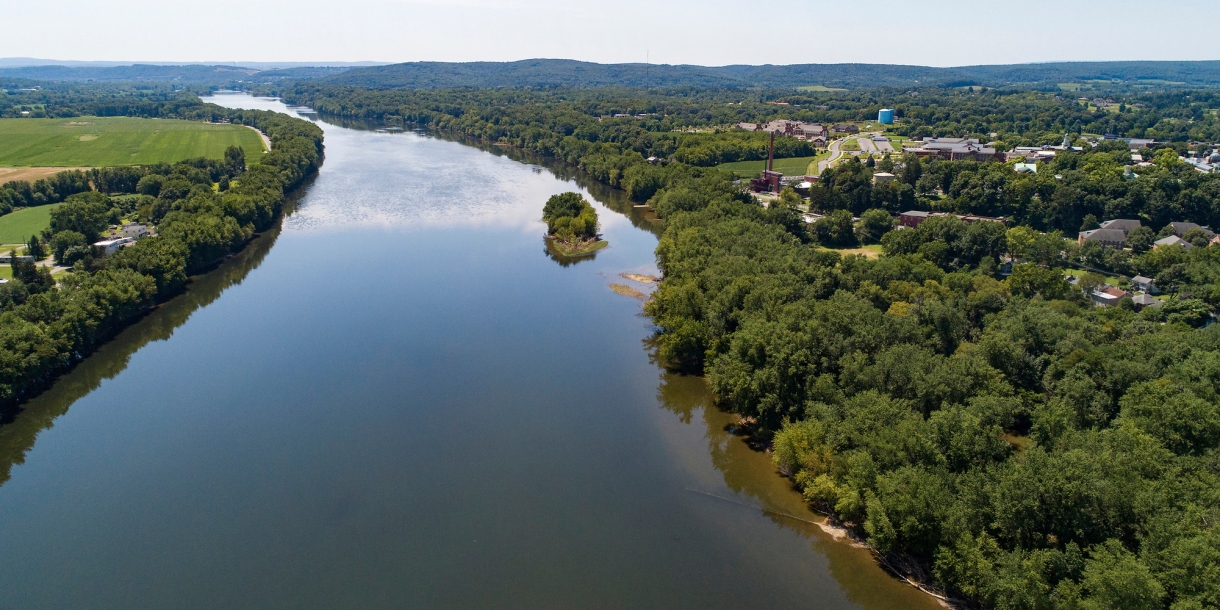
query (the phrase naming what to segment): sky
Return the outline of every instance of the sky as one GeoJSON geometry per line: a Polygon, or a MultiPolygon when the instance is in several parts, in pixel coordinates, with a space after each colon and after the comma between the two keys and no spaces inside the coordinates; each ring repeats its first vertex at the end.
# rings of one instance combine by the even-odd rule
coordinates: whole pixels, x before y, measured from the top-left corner
{"type": "Polygon", "coordinates": [[[1220,47],[1209,33],[1220,20],[1220,3],[1181,0],[1024,0],[1017,2],[942,0],[871,0],[867,2],[808,0],[769,0],[763,4],[737,0],[341,0],[213,0],[187,3],[170,0],[5,0],[0,57],[30,57],[61,60],[191,62],[504,61],[541,57],[574,59],[607,63],[641,62],[706,65],[824,63],[883,63],[940,66],[1061,61],[1220,59],[1220,47]]]}

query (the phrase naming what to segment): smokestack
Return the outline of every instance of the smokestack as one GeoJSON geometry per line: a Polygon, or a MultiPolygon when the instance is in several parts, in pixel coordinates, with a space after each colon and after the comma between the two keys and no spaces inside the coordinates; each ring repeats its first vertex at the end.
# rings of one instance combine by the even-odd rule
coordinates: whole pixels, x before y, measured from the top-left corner
{"type": "Polygon", "coordinates": [[[774,131],[770,131],[770,138],[769,153],[767,165],[767,171],[769,172],[773,171],[774,147],[775,135],[774,131]]]}

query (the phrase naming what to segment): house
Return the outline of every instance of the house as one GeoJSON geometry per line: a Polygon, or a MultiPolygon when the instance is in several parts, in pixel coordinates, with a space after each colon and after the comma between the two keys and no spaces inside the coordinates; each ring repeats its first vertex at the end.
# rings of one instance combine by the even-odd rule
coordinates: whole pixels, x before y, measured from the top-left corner
{"type": "Polygon", "coordinates": [[[119,236],[124,237],[129,237],[134,239],[138,239],[150,235],[150,231],[147,225],[131,223],[123,225],[118,233],[119,236]]]}
{"type": "Polygon", "coordinates": [[[1131,231],[1140,227],[1142,223],[1138,220],[1128,219],[1112,219],[1100,223],[1100,229],[1110,229],[1121,230],[1126,235],[1131,231]]]}
{"type": "Polygon", "coordinates": [[[957,138],[925,138],[921,141],[911,141],[920,145],[916,147],[904,147],[903,152],[912,153],[920,157],[937,157],[948,160],[973,160],[978,161],[1003,160],[1007,157],[1002,153],[997,153],[995,148],[982,145],[977,139],[957,138]]]}
{"type": "Polygon", "coordinates": [[[930,217],[953,216],[966,223],[971,224],[977,221],[996,222],[1007,224],[1007,219],[1003,217],[990,217],[970,215],[950,214],[943,212],[908,211],[902,212],[899,216],[899,222],[900,226],[913,228],[918,226],[930,217]]]}
{"type": "Polygon", "coordinates": [[[1191,243],[1186,241],[1175,235],[1155,241],[1154,244],[1154,249],[1157,248],[1169,246],[1179,246],[1186,250],[1190,250],[1194,247],[1191,243]]]}
{"type": "Polygon", "coordinates": [[[94,247],[101,248],[103,249],[103,253],[108,255],[129,244],[134,243],[135,239],[130,237],[121,237],[112,239],[100,241],[93,244],[94,247]]]}
{"type": "Polygon", "coordinates": [[[1104,287],[1094,290],[1090,296],[1095,305],[1101,307],[1107,307],[1116,305],[1121,299],[1132,297],[1131,293],[1109,285],[1104,286],[1104,287]]]}
{"type": "Polygon", "coordinates": [[[1132,299],[1134,304],[1141,309],[1145,307],[1160,307],[1163,303],[1147,294],[1137,294],[1132,299]]]}
{"type": "Polygon", "coordinates": [[[895,181],[895,175],[887,172],[877,172],[873,174],[873,185],[879,185],[889,183],[895,181]]]}
{"type": "Polygon", "coordinates": [[[1118,229],[1104,228],[1086,231],[1083,231],[1078,234],[1078,244],[1082,245],[1087,241],[1093,241],[1098,242],[1104,247],[1119,249],[1125,248],[1127,235],[1126,232],[1118,229]]]}
{"type": "Polygon", "coordinates": [[[899,214],[899,223],[901,226],[914,228],[920,225],[924,221],[931,216],[931,212],[921,211],[909,211],[899,214]]]}
{"type": "Polygon", "coordinates": [[[1210,239],[1215,237],[1216,233],[1207,228],[1195,223],[1185,222],[1171,222],[1169,224],[1175,236],[1182,237],[1189,231],[1196,228],[1201,229],[1206,236],[1210,239]]]}
{"type": "Polygon", "coordinates": [[[855,125],[849,124],[835,124],[831,129],[831,131],[839,133],[848,133],[852,134],[859,133],[859,127],[855,125]]]}
{"type": "Polygon", "coordinates": [[[1137,275],[1131,279],[1131,285],[1138,290],[1147,293],[1154,294],[1158,291],[1154,279],[1139,275],[1137,275]]]}

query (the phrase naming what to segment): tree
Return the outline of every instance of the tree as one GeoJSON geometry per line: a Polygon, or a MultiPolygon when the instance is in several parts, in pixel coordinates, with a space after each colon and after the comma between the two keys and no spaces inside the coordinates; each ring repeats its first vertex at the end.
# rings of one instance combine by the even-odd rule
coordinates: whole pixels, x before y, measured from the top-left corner
{"type": "Polygon", "coordinates": [[[1190,243],[1196,247],[1206,247],[1210,244],[1210,239],[1203,229],[1198,227],[1195,227],[1188,230],[1183,234],[1182,239],[1190,243]]]}
{"type": "Polygon", "coordinates": [[[1078,286],[1086,296],[1090,295],[1096,290],[1106,285],[1105,276],[1094,272],[1085,272],[1079,276],[1078,286]]]}
{"type": "Polygon", "coordinates": [[[1063,299],[1070,290],[1070,285],[1065,278],[1061,270],[1049,269],[1032,264],[1020,264],[1014,266],[1012,275],[1006,280],[1009,290],[1014,294],[1018,294],[1029,297],[1039,295],[1047,299],[1063,299]]]}
{"type": "Polygon", "coordinates": [[[1016,259],[1021,260],[1028,259],[1031,255],[1033,247],[1039,236],[1038,232],[1031,228],[1026,226],[1017,226],[1008,230],[1006,234],[1009,255],[1016,259]]]}
{"type": "Polygon", "coordinates": [[[33,258],[36,261],[46,258],[46,250],[43,243],[36,234],[31,236],[27,244],[27,254],[33,258]]]}
{"type": "Polygon", "coordinates": [[[107,227],[111,217],[110,201],[105,195],[93,191],[74,195],[66,199],[62,205],[51,213],[50,227],[53,232],[72,231],[81,234],[88,243],[94,242],[107,227]]]}
{"type": "Polygon", "coordinates": [[[837,210],[815,222],[813,226],[813,231],[817,241],[824,246],[835,247],[849,247],[857,245],[852,219],[852,214],[846,210],[837,210]]]}
{"type": "Polygon", "coordinates": [[[548,225],[548,233],[565,242],[569,242],[575,239],[595,239],[599,226],[596,211],[579,193],[569,192],[550,197],[544,206],[543,219],[548,225]]]}
{"type": "Polygon", "coordinates": [[[794,210],[798,210],[803,202],[803,200],[797,192],[790,187],[785,187],[780,192],[778,200],[772,203],[771,206],[776,207],[780,207],[794,210]]]}
{"type": "Polygon", "coordinates": [[[1120,541],[1111,539],[1092,550],[1081,580],[1083,588],[1087,594],[1082,605],[1085,609],[1130,610],[1145,610],[1151,608],[1160,608],[1165,594],[1164,588],[1145,564],[1124,548],[1120,541]]]}
{"type": "Polygon", "coordinates": [[[65,255],[67,251],[74,248],[85,247],[89,243],[83,234],[70,230],[56,232],[50,241],[50,245],[54,260],[58,264],[71,264],[71,262],[65,262],[65,255]]]}
{"type": "Polygon", "coordinates": [[[1128,232],[1127,237],[1127,244],[1135,254],[1140,254],[1145,252],[1153,246],[1152,245],[1156,239],[1156,235],[1151,228],[1144,226],[1140,226],[1128,232]]]}
{"type": "Polygon", "coordinates": [[[898,223],[887,211],[880,209],[872,209],[863,213],[855,227],[856,238],[862,243],[870,244],[879,242],[883,235],[893,230],[898,223]]]}

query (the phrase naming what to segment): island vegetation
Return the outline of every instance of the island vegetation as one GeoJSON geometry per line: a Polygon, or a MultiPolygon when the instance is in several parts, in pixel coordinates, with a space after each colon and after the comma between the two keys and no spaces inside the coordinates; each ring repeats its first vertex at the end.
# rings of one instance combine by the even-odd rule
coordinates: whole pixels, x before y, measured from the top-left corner
{"type": "Polygon", "coordinates": [[[825,172],[807,202],[789,192],[763,207],[729,173],[710,168],[727,155],[683,152],[732,148],[735,137],[715,138],[714,126],[797,113],[810,117],[865,116],[895,92],[811,94],[797,110],[750,102],[738,107],[725,92],[520,90],[378,91],[305,84],[289,92],[290,99],[330,112],[446,129],[564,159],[653,208],[666,226],[656,252],[663,279],[645,307],[658,326],[657,354],[669,367],[706,377],[723,407],[739,414],[808,501],[872,547],[889,567],[911,579],[986,608],[1202,608],[1220,605],[1220,372],[1220,325],[1208,325],[1220,298],[1220,247],[1171,248],[1103,255],[1063,237],[1104,217],[1136,216],[1158,233],[1170,219],[1214,223],[1220,206],[1219,178],[1178,163],[1191,138],[1218,140],[1213,92],[1144,94],[1116,112],[1094,109],[1051,93],[930,91],[907,97],[905,131],[957,128],[957,134],[996,133],[1010,146],[1099,130],[1166,140],[1146,155],[1154,162],[1131,173],[1115,144],[1063,151],[1035,176],[1020,175],[1005,162],[929,161],[897,156],[844,163],[825,172]],[[1086,285],[1069,284],[1063,267],[1107,255],[1176,282],[1175,297],[1158,307],[1093,307],[1086,285]],[[890,212],[908,209],[1003,214],[1011,221],[967,223],[950,214],[898,231],[890,212]],[[880,242],[881,256],[843,255],[833,249],[880,242]],[[875,185],[873,174],[891,169],[896,180],[875,185]],[[801,217],[808,210],[826,214],[812,226],[801,217]]]}
{"type": "Polygon", "coordinates": [[[565,256],[583,256],[604,248],[609,243],[598,236],[599,223],[596,211],[590,203],[579,193],[567,192],[551,196],[544,205],[542,220],[547,224],[547,238],[556,249],[565,256]]]}

